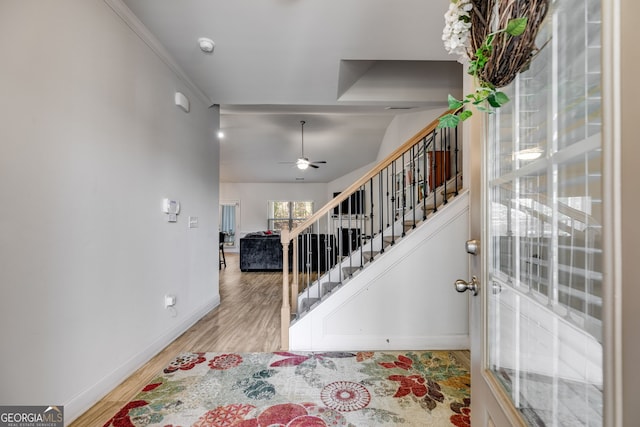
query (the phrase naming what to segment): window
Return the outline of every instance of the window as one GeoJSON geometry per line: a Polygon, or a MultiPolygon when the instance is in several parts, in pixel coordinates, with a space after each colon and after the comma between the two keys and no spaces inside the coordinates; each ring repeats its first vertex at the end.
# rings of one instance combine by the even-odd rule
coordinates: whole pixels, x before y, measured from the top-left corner
{"type": "Polygon", "coordinates": [[[601,0],[560,0],[554,1],[536,44],[540,46],[551,40],[537,55],[526,72],[521,73],[512,84],[502,89],[512,101],[489,117],[489,139],[487,143],[489,220],[486,237],[490,245],[488,253],[487,333],[489,338],[488,365],[525,419],[532,425],[603,425],[603,289],[607,285],[603,271],[603,209],[601,111],[601,0]]]}
{"type": "Polygon", "coordinates": [[[299,225],[313,213],[313,201],[269,201],[268,206],[268,229],[273,230],[291,230],[299,225]]]}

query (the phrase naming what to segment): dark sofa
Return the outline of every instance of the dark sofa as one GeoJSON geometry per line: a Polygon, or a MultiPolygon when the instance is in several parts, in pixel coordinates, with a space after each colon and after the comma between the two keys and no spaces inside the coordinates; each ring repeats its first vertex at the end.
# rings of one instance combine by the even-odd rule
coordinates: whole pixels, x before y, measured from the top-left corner
{"type": "Polygon", "coordinates": [[[283,265],[282,248],[279,234],[266,235],[262,233],[251,233],[240,239],[240,268],[242,272],[251,271],[258,271],[281,270],[283,265]]]}
{"type": "MultiPolygon", "coordinates": [[[[265,235],[264,233],[251,233],[240,239],[240,268],[242,272],[253,271],[267,271],[282,270],[283,266],[282,245],[278,234],[265,235]]],[[[334,236],[325,234],[306,234],[298,237],[298,265],[299,271],[303,271],[307,263],[313,271],[325,271],[336,262],[336,246],[334,236]]],[[[290,245],[288,254],[290,267],[292,264],[292,245],[290,245]]]]}

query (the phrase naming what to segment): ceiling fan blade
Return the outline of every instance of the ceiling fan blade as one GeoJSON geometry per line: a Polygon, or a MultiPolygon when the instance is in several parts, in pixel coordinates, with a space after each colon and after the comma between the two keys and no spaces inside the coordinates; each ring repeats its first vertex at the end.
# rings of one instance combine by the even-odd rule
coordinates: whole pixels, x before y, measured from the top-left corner
{"type": "Polygon", "coordinates": [[[309,163],[309,166],[313,168],[318,168],[320,167],[312,163],[309,163]]]}
{"type": "Polygon", "coordinates": [[[325,164],[328,162],[326,161],[322,160],[324,161],[310,161],[310,163],[319,164],[325,164]]]}

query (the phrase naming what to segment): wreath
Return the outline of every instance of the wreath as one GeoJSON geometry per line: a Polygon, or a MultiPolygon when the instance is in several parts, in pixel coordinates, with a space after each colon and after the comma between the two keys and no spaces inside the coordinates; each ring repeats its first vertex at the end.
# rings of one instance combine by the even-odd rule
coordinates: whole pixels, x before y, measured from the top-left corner
{"type": "MultiPolygon", "coordinates": [[[[510,101],[507,95],[497,89],[512,83],[518,73],[526,70],[535,56],[544,46],[537,48],[535,43],[538,32],[548,10],[550,0],[453,0],[445,16],[445,26],[443,30],[443,41],[448,53],[460,55],[459,62],[469,65],[467,72],[476,78],[476,91],[459,100],[449,95],[449,107],[453,110],[459,110],[469,102],[481,111],[490,112],[510,101]]],[[[471,110],[467,109],[457,114],[447,114],[440,119],[439,127],[454,127],[472,115],[471,110]]]]}

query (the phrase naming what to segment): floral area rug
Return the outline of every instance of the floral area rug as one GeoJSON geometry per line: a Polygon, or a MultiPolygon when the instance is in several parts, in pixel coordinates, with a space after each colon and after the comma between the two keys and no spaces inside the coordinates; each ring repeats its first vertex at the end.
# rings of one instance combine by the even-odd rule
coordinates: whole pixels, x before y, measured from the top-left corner
{"type": "Polygon", "coordinates": [[[139,394],[106,423],[105,427],[155,426],[172,427],[254,427],[392,426],[470,426],[470,373],[451,353],[444,351],[421,352],[341,352],[309,353],[278,352],[272,353],[189,353],[180,355],[165,368],[163,373],[143,388],[139,394]]]}

